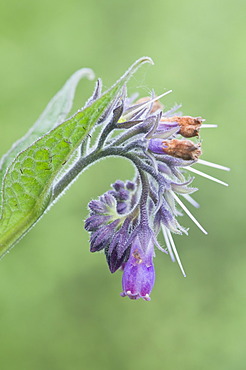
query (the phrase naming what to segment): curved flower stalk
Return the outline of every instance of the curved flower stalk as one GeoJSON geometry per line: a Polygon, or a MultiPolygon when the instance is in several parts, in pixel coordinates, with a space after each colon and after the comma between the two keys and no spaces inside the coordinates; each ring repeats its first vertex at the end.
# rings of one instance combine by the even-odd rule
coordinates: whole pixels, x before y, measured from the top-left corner
{"type": "Polygon", "coordinates": [[[122,77],[106,92],[102,94],[102,82],[98,79],[94,92],[83,108],[73,116],[64,120],[70,108],[76,84],[83,74],[90,75],[87,69],[74,75],[52,101],[33,128],[5,155],[0,163],[0,179],[2,183],[0,193],[1,216],[0,221],[0,256],[4,255],[40,218],[59,198],[85,168],[104,157],[111,156],[119,156],[130,160],[136,168],[135,177],[130,181],[117,180],[109,191],[89,203],[90,214],[85,223],[85,228],[90,234],[90,252],[104,251],[109,270],[113,273],[119,269],[123,270],[122,287],[122,295],[134,299],[149,300],[155,279],[153,259],[155,255],[155,247],[170,256],[172,261],[177,261],[184,276],[186,276],[173,239],[173,234],[187,233],[186,229],[180,225],[177,219],[184,211],[202,232],[207,233],[183,202],[183,198],[196,208],[200,205],[189,195],[198,189],[190,186],[194,178],[189,174],[199,175],[227,186],[224,182],[202,172],[193,167],[196,163],[224,170],[228,168],[200,159],[202,153],[200,135],[200,129],[216,126],[205,124],[201,117],[182,116],[178,113],[179,105],[166,112],[160,101],[170,90],[157,97],[153,91],[152,96],[136,100],[136,96],[127,97],[126,83],[139,66],[147,62],[152,63],[151,58],[143,57],[134,63],[122,77]],[[163,234],[165,245],[161,246],[158,241],[159,232],[163,234]],[[64,99],[68,101],[64,108],[64,99]]]}

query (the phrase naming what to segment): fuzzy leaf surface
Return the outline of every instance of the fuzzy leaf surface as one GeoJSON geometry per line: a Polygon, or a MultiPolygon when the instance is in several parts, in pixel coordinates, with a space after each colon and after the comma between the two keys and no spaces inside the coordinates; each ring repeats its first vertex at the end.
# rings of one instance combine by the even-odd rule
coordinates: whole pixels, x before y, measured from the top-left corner
{"type": "Polygon", "coordinates": [[[87,68],[83,68],[75,72],[67,81],[62,88],[51,100],[43,112],[35,123],[29,131],[20,139],[15,143],[13,145],[9,151],[3,156],[0,162],[0,208],[2,203],[1,191],[3,178],[9,165],[20,152],[24,150],[35,141],[39,138],[58,125],[64,121],[72,107],[75,92],[77,85],[81,78],[86,77],[89,79],[93,79],[94,77],[93,71],[87,68]]]}

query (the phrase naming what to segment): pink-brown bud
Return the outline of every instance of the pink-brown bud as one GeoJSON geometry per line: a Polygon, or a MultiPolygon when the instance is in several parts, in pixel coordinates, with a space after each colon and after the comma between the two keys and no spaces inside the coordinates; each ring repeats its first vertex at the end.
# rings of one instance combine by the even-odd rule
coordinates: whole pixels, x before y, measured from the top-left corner
{"type": "Polygon", "coordinates": [[[163,150],[165,153],[174,157],[181,158],[185,160],[197,160],[202,153],[201,149],[200,148],[200,144],[194,144],[192,141],[188,140],[180,140],[175,139],[171,140],[167,140],[162,142],[163,146],[163,150]]]}
{"type": "Polygon", "coordinates": [[[164,117],[160,120],[163,122],[177,122],[180,127],[180,129],[179,133],[183,136],[187,138],[197,136],[199,135],[199,131],[203,120],[201,117],[181,116],[175,116],[171,117],[164,117]]]}

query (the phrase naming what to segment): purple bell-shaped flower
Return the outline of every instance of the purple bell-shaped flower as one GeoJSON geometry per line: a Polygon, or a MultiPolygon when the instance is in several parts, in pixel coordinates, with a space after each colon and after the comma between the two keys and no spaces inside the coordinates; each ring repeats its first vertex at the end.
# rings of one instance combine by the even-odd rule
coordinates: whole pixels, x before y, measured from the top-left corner
{"type": "Polygon", "coordinates": [[[137,299],[142,298],[147,301],[150,300],[150,294],[154,284],[155,278],[155,272],[153,263],[154,251],[154,238],[152,233],[148,226],[144,228],[141,226],[136,229],[131,245],[130,255],[128,260],[125,265],[122,280],[122,285],[123,291],[120,296],[127,296],[131,299],[137,299]]]}

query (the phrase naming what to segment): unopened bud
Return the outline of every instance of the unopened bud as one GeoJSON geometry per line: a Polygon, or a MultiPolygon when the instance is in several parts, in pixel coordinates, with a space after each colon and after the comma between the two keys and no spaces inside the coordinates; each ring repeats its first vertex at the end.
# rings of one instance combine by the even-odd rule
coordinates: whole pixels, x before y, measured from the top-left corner
{"type": "Polygon", "coordinates": [[[197,136],[199,135],[199,131],[203,120],[201,117],[181,116],[175,116],[171,117],[163,117],[160,122],[177,122],[180,127],[179,133],[183,136],[187,138],[197,136]]]}

